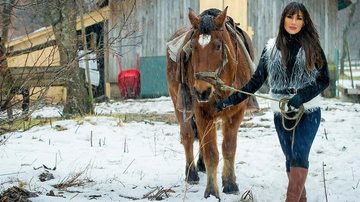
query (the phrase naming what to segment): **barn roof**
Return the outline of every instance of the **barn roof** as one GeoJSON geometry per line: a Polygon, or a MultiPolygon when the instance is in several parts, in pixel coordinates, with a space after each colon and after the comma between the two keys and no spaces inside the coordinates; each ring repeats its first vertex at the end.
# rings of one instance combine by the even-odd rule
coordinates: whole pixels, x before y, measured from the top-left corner
{"type": "MultiPolygon", "coordinates": [[[[32,46],[44,43],[52,39],[54,39],[53,30],[51,26],[49,27],[44,27],[24,36],[21,36],[9,41],[7,45],[10,47],[13,47],[13,50],[25,48],[22,46],[32,46]],[[15,47],[15,46],[19,46],[20,47],[15,47]]],[[[85,27],[87,27],[103,21],[109,19],[110,8],[108,6],[98,10],[87,13],[84,14],[84,23],[85,27]]],[[[76,29],[79,30],[81,29],[81,24],[80,17],[78,17],[76,21],[76,29]]]]}

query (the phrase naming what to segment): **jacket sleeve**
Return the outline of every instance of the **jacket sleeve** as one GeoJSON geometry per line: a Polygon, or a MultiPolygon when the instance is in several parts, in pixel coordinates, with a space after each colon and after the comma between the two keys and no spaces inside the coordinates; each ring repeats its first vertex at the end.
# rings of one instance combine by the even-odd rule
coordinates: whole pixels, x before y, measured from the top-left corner
{"type": "Polygon", "coordinates": [[[322,67],[320,69],[318,66],[319,73],[316,79],[316,82],[304,88],[298,90],[297,95],[299,96],[301,103],[305,103],[309,101],[318,95],[324,90],[328,87],[330,79],[329,78],[328,66],[324,52],[321,49],[321,55],[324,62],[322,67]]]}
{"type": "MultiPolygon", "coordinates": [[[[252,76],[252,78],[241,88],[241,92],[242,91],[250,93],[255,93],[262,85],[266,80],[268,75],[267,68],[267,60],[264,55],[266,50],[264,49],[261,56],[259,63],[256,70],[252,76]]],[[[236,92],[231,95],[227,98],[226,102],[230,102],[228,104],[234,105],[239,103],[249,97],[249,95],[240,92],[236,92]]]]}
{"type": "Polygon", "coordinates": [[[259,63],[256,70],[252,76],[252,77],[248,82],[241,90],[247,92],[251,93],[255,93],[258,89],[260,89],[263,84],[266,80],[268,75],[267,66],[267,60],[264,55],[266,50],[264,49],[261,56],[259,63]]]}

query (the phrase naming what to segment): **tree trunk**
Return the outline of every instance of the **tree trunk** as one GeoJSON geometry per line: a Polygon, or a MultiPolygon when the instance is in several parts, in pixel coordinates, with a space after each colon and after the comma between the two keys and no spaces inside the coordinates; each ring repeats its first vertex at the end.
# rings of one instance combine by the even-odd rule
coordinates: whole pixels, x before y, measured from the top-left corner
{"type": "Polygon", "coordinates": [[[68,71],[66,82],[67,93],[67,97],[63,111],[64,115],[74,115],[78,114],[83,115],[87,114],[91,112],[93,108],[89,101],[89,96],[87,91],[86,91],[84,79],[81,75],[77,55],[77,42],[76,25],[77,5],[75,0],[58,0],[50,2],[55,6],[51,12],[51,18],[53,26],[54,32],[58,47],[60,55],[60,65],[66,67],[68,71]]]}
{"type": "Polygon", "coordinates": [[[356,2],[351,4],[348,9],[349,9],[349,12],[347,24],[343,31],[343,37],[342,52],[340,60],[340,75],[344,75],[345,72],[344,67],[344,63],[346,59],[348,54],[350,55],[350,52],[347,51],[348,43],[348,37],[350,30],[353,25],[352,26],[353,17],[355,13],[356,8],[356,4],[358,3],[358,1],[356,2]]]}
{"type": "Polygon", "coordinates": [[[11,120],[13,115],[12,114],[12,110],[11,101],[15,95],[16,86],[15,85],[10,71],[8,70],[6,57],[7,53],[7,47],[5,46],[5,42],[8,41],[8,37],[9,27],[11,23],[11,14],[16,0],[10,0],[6,1],[1,1],[3,7],[1,15],[1,34],[2,32],[0,43],[0,84],[1,88],[0,93],[0,110],[7,110],[9,120],[11,120]]]}

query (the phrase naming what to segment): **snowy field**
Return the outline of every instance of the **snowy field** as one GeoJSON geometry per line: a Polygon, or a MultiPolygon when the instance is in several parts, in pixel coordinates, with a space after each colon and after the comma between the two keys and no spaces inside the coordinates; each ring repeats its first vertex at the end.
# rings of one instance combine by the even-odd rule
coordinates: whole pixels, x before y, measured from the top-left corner
{"type": "MultiPolygon", "coordinates": [[[[206,182],[206,175],[200,172],[200,182],[196,185],[188,185],[185,181],[185,157],[183,148],[180,143],[179,128],[177,124],[160,121],[141,120],[128,122],[119,114],[132,113],[141,114],[145,117],[151,114],[165,116],[173,113],[173,108],[169,97],[162,97],[157,99],[141,100],[97,104],[96,115],[74,120],[62,120],[34,127],[26,131],[8,133],[2,136],[0,142],[0,194],[12,186],[19,186],[36,193],[40,196],[31,199],[31,201],[87,201],[92,199],[98,201],[149,201],[156,194],[165,201],[218,201],[213,197],[203,199],[206,182]],[[39,178],[40,174],[44,178],[51,176],[55,178],[42,182],[39,178]]],[[[335,99],[323,99],[322,114],[322,121],[310,155],[310,167],[306,184],[309,202],[326,202],[326,196],[330,202],[359,202],[360,192],[360,104],[345,103],[335,99]]],[[[239,195],[220,194],[221,201],[240,201],[241,195],[251,189],[256,201],[263,202],[284,201],[287,187],[284,159],[273,124],[273,116],[266,101],[259,99],[261,107],[265,113],[247,116],[238,133],[238,146],[236,156],[236,169],[237,181],[240,191],[239,195]]],[[[62,107],[44,107],[32,113],[33,118],[58,117],[62,107]]],[[[223,162],[221,157],[218,172],[218,184],[221,189],[221,171],[223,162]]],[[[218,148],[221,148],[222,131],[218,130],[218,148]]],[[[198,146],[196,141],[195,153],[197,154],[198,146]]]]}

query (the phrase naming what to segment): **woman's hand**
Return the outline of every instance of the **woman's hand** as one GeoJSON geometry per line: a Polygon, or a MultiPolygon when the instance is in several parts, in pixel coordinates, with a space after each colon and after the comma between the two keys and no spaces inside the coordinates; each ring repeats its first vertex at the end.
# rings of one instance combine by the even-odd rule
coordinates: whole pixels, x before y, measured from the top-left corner
{"type": "Polygon", "coordinates": [[[239,92],[235,92],[227,98],[225,99],[221,99],[217,101],[216,101],[214,105],[218,112],[220,112],[227,108],[231,107],[232,106],[240,103],[248,97],[247,95],[239,92]]]}
{"type": "Polygon", "coordinates": [[[290,110],[292,106],[294,108],[297,109],[301,106],[302,102],[301,97],[297,94],[295,95],[291,98],[290,99],[287,104],[287,105],[290,110]]]}
{"type": "Polygon", "coordinates": [[[221,99],[223,100],[219,100],[215,102],[215,107],[218,113],[219,112],[220,112],[229,107],[233,106],[233,105],[230,101],[229,99],[221,99]]]}

